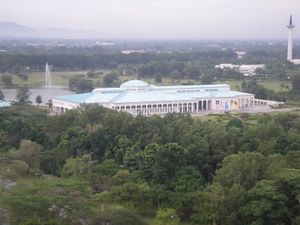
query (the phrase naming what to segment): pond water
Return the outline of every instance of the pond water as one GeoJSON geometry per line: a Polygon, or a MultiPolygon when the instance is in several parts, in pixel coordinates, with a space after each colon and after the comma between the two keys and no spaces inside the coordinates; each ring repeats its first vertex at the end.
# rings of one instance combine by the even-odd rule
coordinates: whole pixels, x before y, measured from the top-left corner
{"type": "MultiPolygon", "coordinates": [[[[30,100],[33,104],[37,104],[35,102],[37,96],[40,95],[41,95],[42,99],[42,101],[41,105],[46,105],[50,98],[51,99],[52,99],[58,96],[69,95],[69,94],[73,94],[75,93],[67,89],[69,88],[65,86],[50,86],[52,87],[45,86],[41,86],[43,87],[34,88],[30,89],[31,94],[30,96],[30,100]]],[[[1,89],[4,95],[5,100],[12,101],[16,101],[16,99],[17,89],[1,89]]]]}

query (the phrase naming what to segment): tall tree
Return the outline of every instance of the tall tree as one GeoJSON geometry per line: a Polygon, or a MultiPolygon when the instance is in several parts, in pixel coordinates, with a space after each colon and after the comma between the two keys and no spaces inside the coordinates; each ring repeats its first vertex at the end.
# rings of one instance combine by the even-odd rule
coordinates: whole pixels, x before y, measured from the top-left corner
{"type": "Polygon", "coordinates": [[[4,100],[4,96],[5,97],[1,89],[0,90],[0,100],[4,100]]]}
{"type": "Polygon", "coordinates": [[[291,79],[293,87],[294,90],[298,90],[299,92],[300,88],[300,75],[298,74],[299,75],[295,75],[291,77],[291,79]]]}
{"type": "Polygon", "coordinates": [[[19,88],[17,92],[16,99],[21,103],[25,103],[29,101],[29,96],[30,98],[31,93],[28,87],[27,86],[23,86],[19,88]]]}
{"type": "Polygon", "coordinates": [[[154,181],[157,183],[163,184],[167,184],[170,180],[175,174],[178,169],[185,165],[186,161],[186,155],[182,147],[179,145],[175,143],[170,143],[165,145],[158,149],[155,159],[155,163],[153,166],[154,181]]]}
{"type": "Polygon", "coordinates": [[[5,87],[8,88],[12,86],[13,85],[12,81],[12,77],[9,75],[3,75],[2,77],[1,75],[1,80],[5,87]]]}
{"type": "Polygon", "coordinates": [[[105,75],[103,78],[103,84],[107,87],[111,87],[117,84],[118,82],[118,75],[113,73],[112,73],[105,75]]]}
{"type": "Polygon", "coordinates": [[[39,103],[40,105],[42,103],[42,99],[41,95],[39,95],[37,96],[35,101],[38,105],[39,107],[39,103]]]}

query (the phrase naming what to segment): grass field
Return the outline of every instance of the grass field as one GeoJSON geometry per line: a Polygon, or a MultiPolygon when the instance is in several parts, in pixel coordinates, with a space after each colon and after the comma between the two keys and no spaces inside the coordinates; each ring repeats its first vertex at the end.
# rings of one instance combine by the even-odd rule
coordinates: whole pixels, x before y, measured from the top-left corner
{"type": "MultiPolygon", "coordinates": [[[[285,91],[287,91],[287,89],[282,87],[282,84],[291,88],[292,86],[291,82],[287,81],[280,81],[276,80],[272,81],[269,80],[265,81],[260,80],[259,82],[258,80],[258,84],[260,84],[266,88],[270,90],[272,90],[276,92],[285,91]]],[[[230,85],[232,90],[240,90],[242,81],[234,80],[226,80],[222,81],[218,81],[214,83],[222,83],[230,85]]]]}
{"type": "MultiPolygon", "coordinates": [[[[19,78],[16,74],[12,74],[12,81],[14,85],[24,85],[37,86],[44,85],[45,83],[45,73],[43,72],[34,72],[28,74],[28,80],[25,81],[19,78]]],[[[86,72],[84,71],[72,71],[68,72],[51,72],[52,82],[53,85],[68,85],[68,79],[75,76],[85,76],[86,72]]],[[[0,76],[5,75],[0,73],[0,76]]]]}
{"type": "MultiPolygon", "coordinates": [[[[52,82],[53,85],[60,85],[67,86],[70,78],[73,77],[83,77],[87,78],[86,73],[87,75],[87,71],[63,71],[57,72],[53,71],[55,72],[51,72],[52,82]]],[[[28,74],[28,80],[25,81],[19,78],[16,74],[12,74],[12,80],[13,84],[17,86],[24,85],[35,86],[39,86],[44,85],[45,81],[45,76],[44,72],[33,72],[28,74]]],[[[177,79],[163,78],[161,83],[156,83],[154,78],[142,78],[147,82],[157,85],[169,85],[192,84],[200,84],[200,81],[189,79],[177,79]]],[[[280,91],[286,91],[287,89],[282,87],[282,84],[291,88],[291,82],[275,81],[258,81],[258,83],[262,85],[266,88],[277,92],[280,91]]],[[[215,84],[229,84],[232,90],[240,90],[242,81],[234,80],[225,80],[223,81],[216,81],[215,84]]],[[[96,84],[101,83],[104,76],[111,71],[107,70],[97,71],[97,76],[93,78],[88,78],[94,82],[95,86],[100,86],[96,84]]],[[[125,76],[119,76],[119,84],[127,80],[137,79],[137,75],[127,75],[125,76]]],[[[0,76],[5,75],[2,73],[0,73],[0,76]]]]}

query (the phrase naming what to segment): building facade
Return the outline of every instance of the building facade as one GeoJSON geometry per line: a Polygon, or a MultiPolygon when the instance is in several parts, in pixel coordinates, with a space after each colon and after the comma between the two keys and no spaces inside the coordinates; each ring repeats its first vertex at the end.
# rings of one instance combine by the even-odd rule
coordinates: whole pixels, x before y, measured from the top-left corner
{"type": "Polygon", "coordinates": [[[53,100],[53,111],[57,113],[62,113],[79,107],[86,104],[97,104],[118,111],[123,111],[135,115],[139,114],[148,115],[156,114],[160,115],[173,112],[197,114],[210,111],[220,112],[221,111],[232,111],[257,105],[266,105],[267,101],[255,99],[254,95],[252,94],[230,90],[230,86],[225,84],[209,85],[191,85],[169,86],[158,86],[152,85],[140,80],[131,80],[124,83],[118,88],[97,88],[89,93],[69,95],[57,97],[53,100]]]}

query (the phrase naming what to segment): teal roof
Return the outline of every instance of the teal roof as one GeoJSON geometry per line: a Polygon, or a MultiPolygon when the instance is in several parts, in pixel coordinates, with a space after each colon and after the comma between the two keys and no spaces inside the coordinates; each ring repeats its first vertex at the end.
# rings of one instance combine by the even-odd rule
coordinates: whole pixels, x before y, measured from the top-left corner
{"type": "Polygon", "coordinates": [[[93,95],[88,98],[83,102],[88,103],[107,103],[112,101],[112,100],[120,95],[120,93],[93,93],[93,95]]]}
{"type": "Polygon", "coordinates": [[[150,102],[158,102],[158,101],[162,102],[183,101],[190,101],[195,99],[212,98],[210,97],[219,98],[230,98],[244,96],[251,96],[252,94],[234,91],[230,91],[210,92],[203,92],[181,93],[166,93],[159,91],[151,91],[149,92],[138,93],[130,92],[128,93],[124,93],[113,99],[112,103],[129,103],[150,102]]]}
{"type": "Polygon", "coordinates": [[[90,93],[77,94],[61,96],[55,98],[57,99],[67,101],[68,101],[76,103],[84,103],[86,99],[87,99],[92,96],[93,96],[94,93],[90,92],[90,93]]]}
{"type": "Polygon", "coordinates": [[[235,91],[231,91],[228,85],[224,84],[210,85],[204,85],[160,86],[156,86],[150,85],[144,81],[136,80],[132,80],[126,82],[122,84],[120,88],[99,88],[90,93],[68,95],[64,96],[57,97],[56,99],[82,104],[85,103],[108,103],[119,104],[126,103],[157,102],[191,101],[196,99],[213,98],[231,98],[243,96],[253,96],[253,94],[235,91]],[[145,91],[140,91],[134,92],[125,89],[130,87],[150,87],[145,91]]]}
{"type": "Polygon", "coordinates": [[[2,100],[0,100],[0,108],[3,107],[7,107],[11,106],[11,102],[2,100]]]}

